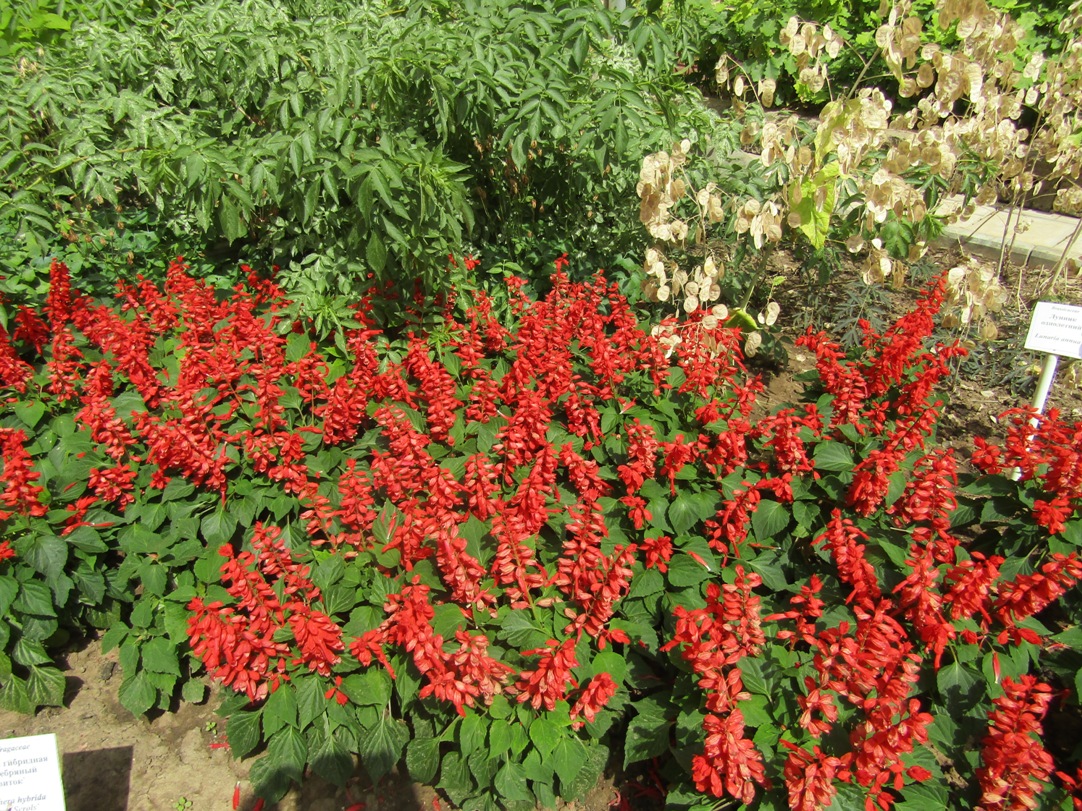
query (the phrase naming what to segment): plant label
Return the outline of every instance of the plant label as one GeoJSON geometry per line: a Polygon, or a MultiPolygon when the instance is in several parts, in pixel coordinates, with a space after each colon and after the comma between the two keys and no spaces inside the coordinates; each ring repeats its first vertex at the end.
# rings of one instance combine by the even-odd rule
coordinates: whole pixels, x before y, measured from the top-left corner
{"type": "Polygon", "coordinates": [[[60,763],[55,733],[0,740],[0,811],[65,811],[65,801],[60,772],[60,763]]]}
{"type": "Polygon", "coordinates": [[[1048,302],[1038,302],[1035,307],[1024,346],[1028,349],[1063,357],[1082,359],[1082,306],[1071,305],[1048,302]]]}

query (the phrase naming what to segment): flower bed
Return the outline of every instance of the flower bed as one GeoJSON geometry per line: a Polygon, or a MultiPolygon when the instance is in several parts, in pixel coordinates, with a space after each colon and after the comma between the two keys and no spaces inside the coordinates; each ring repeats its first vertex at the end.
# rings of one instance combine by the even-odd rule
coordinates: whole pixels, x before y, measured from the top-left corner
{"type": "Polygon", "coordinates": [[[755,402],[762,385],[740,362],[738,332],[704,316],[648,331],[604,278],[572,284],[558,263],[550,296],[534,302],[512,289],[513,314],[502,322],[482,295],[472,307],[422,305],[401,336],[383,335],[368,318],[371,300],[358,303],[355,324],[319,344],[282,314],[285,303],[274,283],[257,278],[220,295],[174,263],[164,287],[124,286],[112,307],[73,292],[64,266],[54,263],[50,296],[41,313],[24,307],[0,346],[0,376],[8,394],[0,435],[4,458],[0,558],[0,701],[24,712],[62,700],[63,680],[49,653],[64,632],[101,627],[106,648],[118,648],[124,675],[119,698],[135,714],[204,696],[203,671],[236,691],[223,707],[233,754],[261,753],[251,777],[262,796],[277,799],[309,770],[343,783],[359,760],[375,780],[402,762],[415,780],[436,784],[458,808],[530,807],[584,794],[615,756],[626,765],[658,757],[671,806],[697,806],[724,797],[766,808],[818,809],[834,803],[903,808],[1020,808],[1040,791],[1057,802],[1075,788],[1066,752],[1056,762],[1040,741],[1041,720],[1051,707],[1077,706],[1077,598],[1062,599],[1079,577],[1082,430],[1049,414],[1035,430],[1017,413],[1002,447],[978,439],[973,461],[984,475],[960,478],[953,453],[934,444],[941,404],[933,393],[957,347],[924,347],[944,287],[929,287],[914,310],[881,336],[868,329],[862,358],[850,360],[821,332],[801,339],[819,360],[804,400],[768,413],[755,402]]]}

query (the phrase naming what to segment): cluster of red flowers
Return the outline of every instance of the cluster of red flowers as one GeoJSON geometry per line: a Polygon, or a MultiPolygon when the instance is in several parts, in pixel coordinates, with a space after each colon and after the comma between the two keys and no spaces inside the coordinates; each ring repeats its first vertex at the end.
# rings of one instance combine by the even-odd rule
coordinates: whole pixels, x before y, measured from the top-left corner
{"type": "Polygon", "coordinates": [[[1046,415],[1019,408],[1005,413],[1009,428],[1004,448],[992,445],[982,438],[976,438],[977,449],[972,462],[986,473],[997,473],[1010,468],[1016,468],[1022,480],[1037,482],[1045,497],[1034,499],[1033,519],[1054,534],[1064,531],[1066,523],[1082,503],[1082,423],[1066,423],[1056,409],[1050,409],[1046,415]]]}
{"type": "Polygon", "coordinates": [[[760,598],[752,591],[763,583],[760,575],[746,573],[742,566],[737,565],[735,583],[722,585],[712,583],[707,586],[707,604],[705,608],[690,611],[680,606],[675,607],[676,627],[671,640],[662,649],[681,647],[681,655],[690,665],[706,695],[707,714],[702,724],[706,734],[704,753],[693,758],[692,775],[697,788],[716,797],[728,795],[749,804],[754,797],[755,785],[764,785],[766,781],[762,755],[744,734],[744,720],[737,703],[751,696],[744,691],[741,673],[736,664],[746,657],[757,655],[765,641],[760,622],[760,598]]]}
{"type": "Polygon", "coordinates": [[[257,524],[251,539],[251,550],[236,554],[232,546],[226,545],[219,550],[226,560],[221,569],[222,580],[236,605],[225,606],[220,600],[206,604],[201,598],[194,598],[188,607],[192,614],[188,622],[188,634],[192,648],[212,676],[246,694],[254,701],[263,699],[289,677],[290,668],[301,665],[324,676],[329,676],[344,647],[339,626],[333,619],[312,606],[320,600],[320,590],[310,581],[308,568],[296,561],[281,539],[279,528],[257,524]]]}
{"type": "Polygon", "coordinates": [[[0,520],[6,520],[16,514],[31,517],[44,516],[49,509],[43,501],[44,488],[35,483],[41,476],[34,468],[31,458],[24,446],[27,440],[25,433],[21,429],[0,428],[0,450],[4,466],[0,478],[4,488],[0,495],[0,520]]]}
{"type": "Polygon", "coordinates": [[[1052,688],[1029,675],[1024,675],[1017,682],[1009,678],[1003,680],[1004,694],[993,701],[994,708],[989,714],[989,729],[981,744],[983,766],[976,771],[982,792],[979,807],[982,811],[1019,811],[1036,808],[1038,799],[1053,770],[1053,760],[1040,743],[1041,722],[1052,700],[1052,688]]]}
{"type": "Polygon", "coordinates": [[[431,625],[435,612],[430,602],[429,586],[415,583],[404,587],[400,593],[389,595],[385,608],[388,617],[379,627],[355,639],[350,645],[350,653],[364,665],[370,665],[374,659],[380,661],[393,678],[395,674],[386,656],[384,646],[399,645],[410,654],[413,663],[426,681],[420,692],[422,697],[432,696],[452,704],[460,715],[465,715],[465,707],[473,707],[478,699],[489,705],[495,696],[505,690],[504,686],[514,671],[510,666],[488,655],[489,639],[483,634],[470,634],[462,630],[456,631],[457,650],[446,651],[443,636],[434,631],[431,625]]]}

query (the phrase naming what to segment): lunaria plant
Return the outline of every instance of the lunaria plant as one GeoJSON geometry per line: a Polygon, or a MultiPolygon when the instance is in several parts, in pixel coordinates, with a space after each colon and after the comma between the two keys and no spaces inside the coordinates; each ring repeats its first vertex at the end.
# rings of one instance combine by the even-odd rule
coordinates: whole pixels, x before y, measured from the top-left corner
{"type": "MultiPolygon", "coordinates": [[[[1019,66],[1012,57],[1026,31],[1006,14],[982,0],[937,0],[938,25],[953,29],[959,44],[952,50],[927,40],[925,22],[914,13],[912,0],[884,1],[879,10],[881,22],[874,35],[876,48],[853,87],[839,88],[830,85],[829,64],[848,45],[828,26],[792,18],[780,33],[779,42],[796,60],[800,83],[813,92],[827,87],[831,98],[813,122],[788,113],[767,113],[777,86],[772,79],[755,80],[729,55],[719,60],[716,77],[732,98],[732,113],[744,123],[740,143],[753,156],[741,182],[726,187],[709,177],[705,152],[686,140],[644,158],[639,186],[642,222],[656,242],[646,253],[644,296],[689,315],[723,301],[743,312],[764,269],[763,255],[783,242],[804,243],[818,253],[830,242],[862,256],[865,283],[901,285],[908,264],[920,258],[944,224],[972,213],[974,205],[1004,200],[1017,209],[1045,186],[1055,187],[1055,208],[1068,214],[1082,211],[1082,23],[1082,3],[1074,2],[1060,29],[1073,38],[1052,61],[1038,54],[1019,66]],[[884,65],[896,84],[904,112],[879,88],[861,83],[884,65]]],[[[1005,249],[996,268],[977,267],[970,261],[952,270],[949,285],[957,324],[979,324],[980,335],[993,339],[998,331],[987,315],[1004,303],[999,281],[1012,233],[1005,233],[1005,249]]],[[[1067,260],[1061,258],[1051,281],[1057,281],[1067,260]]]]}

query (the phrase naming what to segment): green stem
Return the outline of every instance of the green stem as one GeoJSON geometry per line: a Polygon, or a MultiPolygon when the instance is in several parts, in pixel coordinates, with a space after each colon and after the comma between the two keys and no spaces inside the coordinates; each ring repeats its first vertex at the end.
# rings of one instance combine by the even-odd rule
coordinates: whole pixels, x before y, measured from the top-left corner
{"type": "Polygon", "coordinates": [[[740,310],[746,312],[752,296],[753,292],[765,273],[767,264],[765,254],[760,254],[760,258],[755,277],[750,285],[739,306],[740,310]]]}

